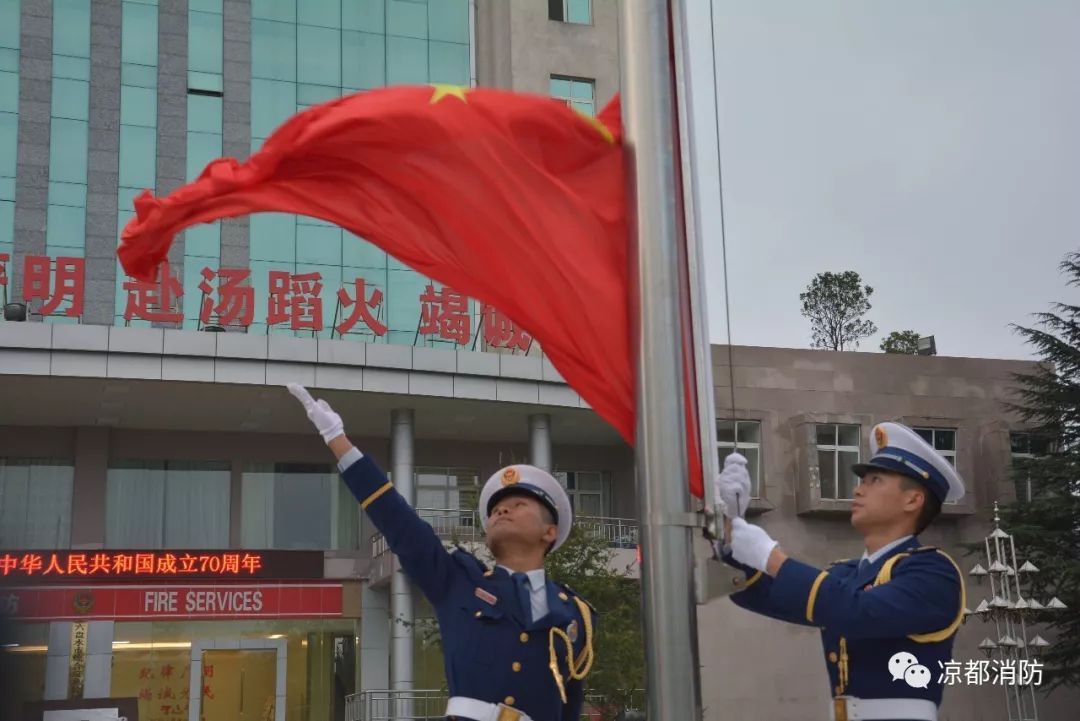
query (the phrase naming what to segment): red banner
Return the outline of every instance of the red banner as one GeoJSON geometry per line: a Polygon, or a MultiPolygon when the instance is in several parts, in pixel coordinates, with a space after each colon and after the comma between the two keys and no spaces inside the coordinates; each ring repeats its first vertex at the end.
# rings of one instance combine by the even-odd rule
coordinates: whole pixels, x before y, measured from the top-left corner
{"type": "Polygon", "coordinates": [[[256,585],[149,585],[58,587],[14,587],[0,590],[0,613],[21,620],[96,620],[219,619],[305,617],[342,617],[342,584],[295,585],[265,584],[256,585]]]}

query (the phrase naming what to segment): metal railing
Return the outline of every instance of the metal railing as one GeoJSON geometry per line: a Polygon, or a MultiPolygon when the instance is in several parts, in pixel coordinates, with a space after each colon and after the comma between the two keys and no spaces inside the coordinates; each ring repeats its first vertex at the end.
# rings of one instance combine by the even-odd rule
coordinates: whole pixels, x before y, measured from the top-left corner
{"type": "MultiPolygon", "coordinates": [[[[437,509],[421,508],[416,511],[424,521],[429,523],[441,539],[456,543],[483,542],[484,535],[478,511],[463,509],[437,509]]],[[[595,516],[580,516],[575,519],[575,524],[591,535],[603,538],[610,547],[632,549],[637,546],[639,537],[637,521],[633,519],[595,516]]],[[[385,539],[381,533],[376,533],[372,539],[372,558],[377,557],[389,550],[385,539]]]]}
{"type": "MultiPolygon", "coordinates": [[[[363,691],[346,697],[345,721],[443,721],[449,694],[442,689],[415,689],[410,691],[378,690],[363,691]]],[[[603,705],[605,698],[596,694],[586,694],[584,706],[579,721],[594,721],[601,717],[597,707],[603,705]]],[[[625,708],[631,710],[643,710],[645,706],[645,694],[642,689],[630,692],[630,701],[625,708]]]]}

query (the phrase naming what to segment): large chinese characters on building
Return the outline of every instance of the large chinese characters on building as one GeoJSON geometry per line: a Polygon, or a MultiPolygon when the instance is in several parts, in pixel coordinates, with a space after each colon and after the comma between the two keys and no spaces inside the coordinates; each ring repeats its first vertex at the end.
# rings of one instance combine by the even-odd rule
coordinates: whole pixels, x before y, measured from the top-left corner
{"type": "MultiPolygon", "coordinates": [[[[375,337],[385,336],[389,327],[379,319],[385,317],[385,293],[362,278],[354,278],[348,286],[328,291],[319,272],[297,274],[273,269],[267,272],[268,297],[263,307],[257,307],[250,269],[202,267],[197,288],[201,293],[198,319],[201,324],[248,328],[256,322],[303,331],[322,332],[325,328],[324,303],[337,303],[339,312],[332,326],[339,336],[360,332],[375,337]]],[[[419,296],[418,335],[452,341],[463,346],[475,343],[479,333],[486,345],[529,352],[533,339],[493,306],[481,306],[479,322],[475,324],[468,297],[449,288],[429,284],[419,296]]],[[[84,258],[26,255],[22,269],[23,279],[21,299],[43,316],[81,317],[84,308],[85,266],[84,258]]],[[[180,325],[184,320],[180,302],[184,295],[183,282],[166,263],[155,281],[140,281],[129,277],[122,286],[126,294],[122,318],[180,325]]],[[[0,253],[0,288],[8,285],[10,258],[0,253]]]]}

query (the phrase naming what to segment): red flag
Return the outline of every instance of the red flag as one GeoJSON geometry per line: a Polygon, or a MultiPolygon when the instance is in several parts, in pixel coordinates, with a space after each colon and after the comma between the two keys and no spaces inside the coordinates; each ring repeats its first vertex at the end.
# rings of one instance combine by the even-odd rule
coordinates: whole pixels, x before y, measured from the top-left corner
{"type": "MultiPolygon", "coordinates": [[[[538,341],[566,381],[633,446],[635,435],[635,394],[630,336],[626,191],[618,98],[596,118],[581,115],[555,99],[497,90],[436,86],[370,90],[313,107],[286,121],[244,164],[228,157],[211,162],[195,181],[160,199],[145,190],[135,201],[136,215],[124,229],[118,254],[125,271],[136,278],[152,279],[177,233],[192,225],[259,212],[285,212],[315,217],[338,225],[370,241],[416,271],[499,310],[538,341]]],[[[700,464],[690,489],[701,496],[700,464]]]]}

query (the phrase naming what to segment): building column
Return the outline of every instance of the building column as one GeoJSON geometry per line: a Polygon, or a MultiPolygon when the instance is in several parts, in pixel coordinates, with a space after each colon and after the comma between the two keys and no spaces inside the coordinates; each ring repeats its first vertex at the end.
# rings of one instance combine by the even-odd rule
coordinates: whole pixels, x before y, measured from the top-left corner
{"type": "Polygon", "coordinates": [[[364,584],[362,591],[362,606],[360,644],[360,672],[359,689],[363,691],[384,690],[390,687],[389,667],[386,661],[390,654],[390,614],[388,593],[385,588],[373,588],[368,584],[364,584]]]}
{"type": "MultiPolygon", "coordinates": [[[[413,614],[412,587],[403,570],[399,568],[391,576],[391,596],[390,607],[392,620],[391,635],[391,688],[396,691],[411,691],[413,687],[413,614]]],[[[413,450],[414,415],[412,409],[394,409],[391,415],[391,445],[392,475],[395,488],[411,506],[415,506],[413,450]]]]}
{"type": "Polygon", "coordinates": [[[88,623],[87,629],[86,654],[86,664],[83,697],[87,699],[107,698],[111,697],[112,645],[114,636],[114,621],[95,621],[88,623]]]}
{"type": "Polygon", "coordinates": [[[72,622],[50,622],[49,627],[48,645],[46,659],[44,701],[64,700],[68,699],[72,622]]]}
{"type": "Polygon", "coordinates": [[[531,464],[546,471],[550,472],[552,468],[550,430],[550,416],[546,414],[534,414],[529,416],[528,421],[529,425],[530,459],[531,464]]]}

